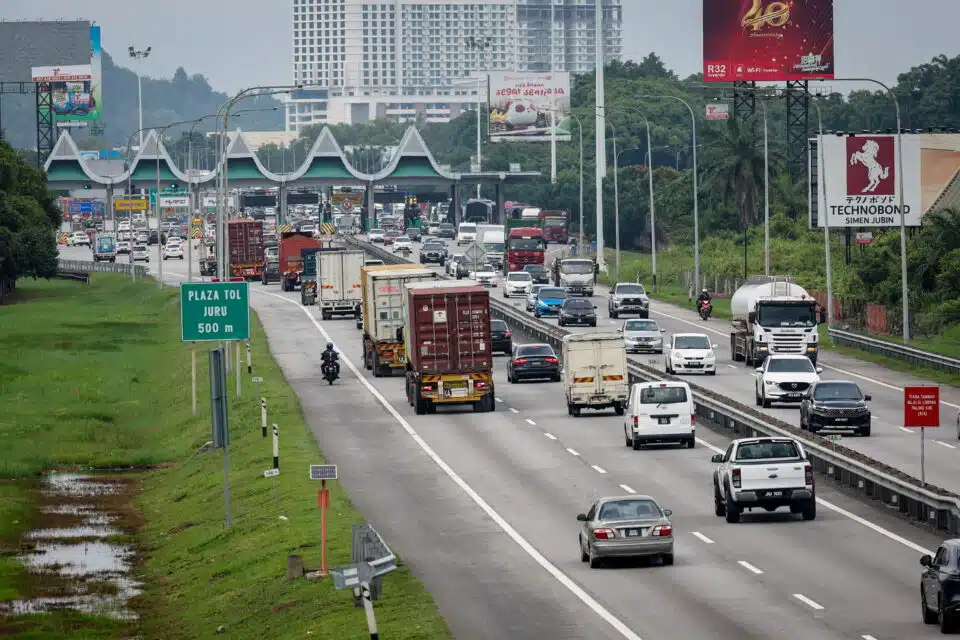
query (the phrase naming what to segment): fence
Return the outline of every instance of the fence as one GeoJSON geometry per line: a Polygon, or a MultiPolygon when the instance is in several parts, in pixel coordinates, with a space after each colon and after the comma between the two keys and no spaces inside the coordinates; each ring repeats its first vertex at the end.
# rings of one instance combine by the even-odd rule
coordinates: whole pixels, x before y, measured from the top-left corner
{"type": "MultiPolygon", "coordinates": [[[[107,262],[101,262],[70,260],[64,260],[60,259],[58,262],[58,275],[70,273],[74,274],[95,272],[125,274],[130,275],[130,266],[126,264],[122,264],[107,262]]],[[[145,277],[147,274],[147,268],[142,265],[134,266],[136,277],[145,277]]]]}

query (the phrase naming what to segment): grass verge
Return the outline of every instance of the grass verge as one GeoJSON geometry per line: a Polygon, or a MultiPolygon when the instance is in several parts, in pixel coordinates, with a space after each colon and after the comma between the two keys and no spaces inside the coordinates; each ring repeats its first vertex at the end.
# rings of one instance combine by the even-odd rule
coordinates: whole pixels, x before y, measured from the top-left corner
{"type": "MultiPolygon", "coordinates": [[[[0,421],[0,477],[20,478],[52,468],[162,466],[144,474],[139,504],[147,521],[137,538],[144,552],[139,572],[147,587],[138,605],[143,615],[139,623],[120,623],[67,612],[2,619],[0,628],[23,638],[126,638],[135,633],[144,638],[185,639],[213,637],[221,624],[229,638],[297,637],[340,638],[368,637],[362,609],[354,609],[349,592],[336,592],[331,582],[285,581],[286,554],[301,553],[310,567],[319,565],[319,520],[314,485],[306,478],[305,467],[323,459],[301,416],[297,399],[268,353],[264,334],[254,315],[252,344],[256,375],[266,378],[263,391],[272,406],[270,420],[282,426],[281,454],[285,472],[278,480],[279,506],[262,471],[271,465],[270,443],[260,436],[259,409],[247,380],[244,398],[233,398],[231,377],[231,451],[233,527],[223,528],[222,454],[190,455],[210,437],[206,349],[198,348],[199,416],[192,416],[190,397],[190,347],[179,340],[178,289],[131,282],[123,276],[97,273],[91,285],[60,281],[23,281],[12,304],[0,316],[0,398],[7,409],[0,421]]],[[[451,636],[425,588],[403,566],[384,580],[383,598],[375,604],[383,634],[399,638],[447,638],[451,636]]],[[[19,538],[31,525],[31,505],[26,483],[0,481],[0,601],[29,596],[29,579],[13,556],[19,538]]],[[[332,567],[349,562],[352,524],[364,521],[342,491],[334,485],[329,534],[329,562],[332,567]]]]}

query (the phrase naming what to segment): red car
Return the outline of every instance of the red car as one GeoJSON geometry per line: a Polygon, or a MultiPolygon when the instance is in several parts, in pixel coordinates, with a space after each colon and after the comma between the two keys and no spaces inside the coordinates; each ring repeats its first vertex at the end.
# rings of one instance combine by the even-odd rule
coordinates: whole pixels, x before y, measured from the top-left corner
{"type": "Polygon", "coordinates": [[[400,231],[395,230],[391,230],[386,232],[384,236],[383,245],[392,245],[396,239],[402,235],[400,231]]]}

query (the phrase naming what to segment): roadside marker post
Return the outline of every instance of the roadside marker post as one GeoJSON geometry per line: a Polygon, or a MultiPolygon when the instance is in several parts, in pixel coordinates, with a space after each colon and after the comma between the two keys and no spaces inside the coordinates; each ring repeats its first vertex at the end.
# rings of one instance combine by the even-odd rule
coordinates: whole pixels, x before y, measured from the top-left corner
{"type": "Polygon", "coordinates": [[[248,340],[245,345],[246,349],[246,357],[247,371],[248,375],[252,375],[252,354],[250,341],[248,340]]]}
{"type": "Polygon", "coordinates": [[[266,439],[267,433],[267,405],[266,398],[260,394],[260,385],[263,381],[263,377],[253,377],[252,381],[256,386],[256,397],[260,399],[261,423],[262,437],[266,439]]]}
{"type": "Polygon", "coordinates": [[[321,480],[321,488],[318,492],[318,506],[321,512],[321,576],[328,575],[327,564],[327,511],[329,507],[329,491],[326,487],[327,480],[335,480],[338,478],[337,465],[310,465],[309,470],[311,480],[321,480]]]}
{"type": "Polygon", "coordinates": [[[925,428],[940,428],[940,395],[938,386],[912,386],[904,388],[904,427],[909,428],[919,428],[921,433],[920,445],[921,457],[921,483],[925,488],[925,428]]]}
{"type": "Polygon", "coordinates": [[[273,423],[273,469],[279,469],[279,428],[277,423],[273,423]]]}

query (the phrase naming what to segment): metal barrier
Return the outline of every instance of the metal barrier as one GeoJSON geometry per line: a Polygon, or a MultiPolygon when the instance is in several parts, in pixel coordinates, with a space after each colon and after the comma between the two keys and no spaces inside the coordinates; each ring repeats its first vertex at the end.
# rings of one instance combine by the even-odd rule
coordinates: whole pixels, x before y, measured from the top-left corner
{"type": "MultiPolygon", "coordinates": [[[[127,264],[122,264],[105,262],[82,261],[58,259],[57,268],[59,274],[79,274],[95,272],[124,274],[130,275],[130,266],[127,264]]],[[[135,265],[135,273],[137,277],[145,277],[147,274],[147,268],[142,265],[135,265]]]]}
{"type": "MultiPolygon", "coordinates": [[[[685,378],[693,393],[698,416],[732,433],[734,437],[752,437],[760,435],[788,437],[802,441],[816,470],[865,497],[877,500],[915,521],[951,533],[960,532],[960,497],[944,489],[928,484],[924,486],[920,480],[853,450],[802,430],[714,392],[690,383],[685,378]]],[[[491,297],[490,302],[491,314],[506,321],[512,326],[560,349],[566,330],[544,322],[491,297]]],[[[631,358],[628,368],[631,382],[680,379],[642,364],[631,358]]],[[[363,250],[388,264],[412,262],[369,243],[347,238],[346,243],[363,250]]]]}
{"type": "Polygon", "coordinates": [[[919,349],[913,347],[838,329],[831,329],[827,332],[831,338],[841,345],[853,347],[912,363],[949,372],[953,374],[960,374],[960,360],[932,352],[919,349]]]}

